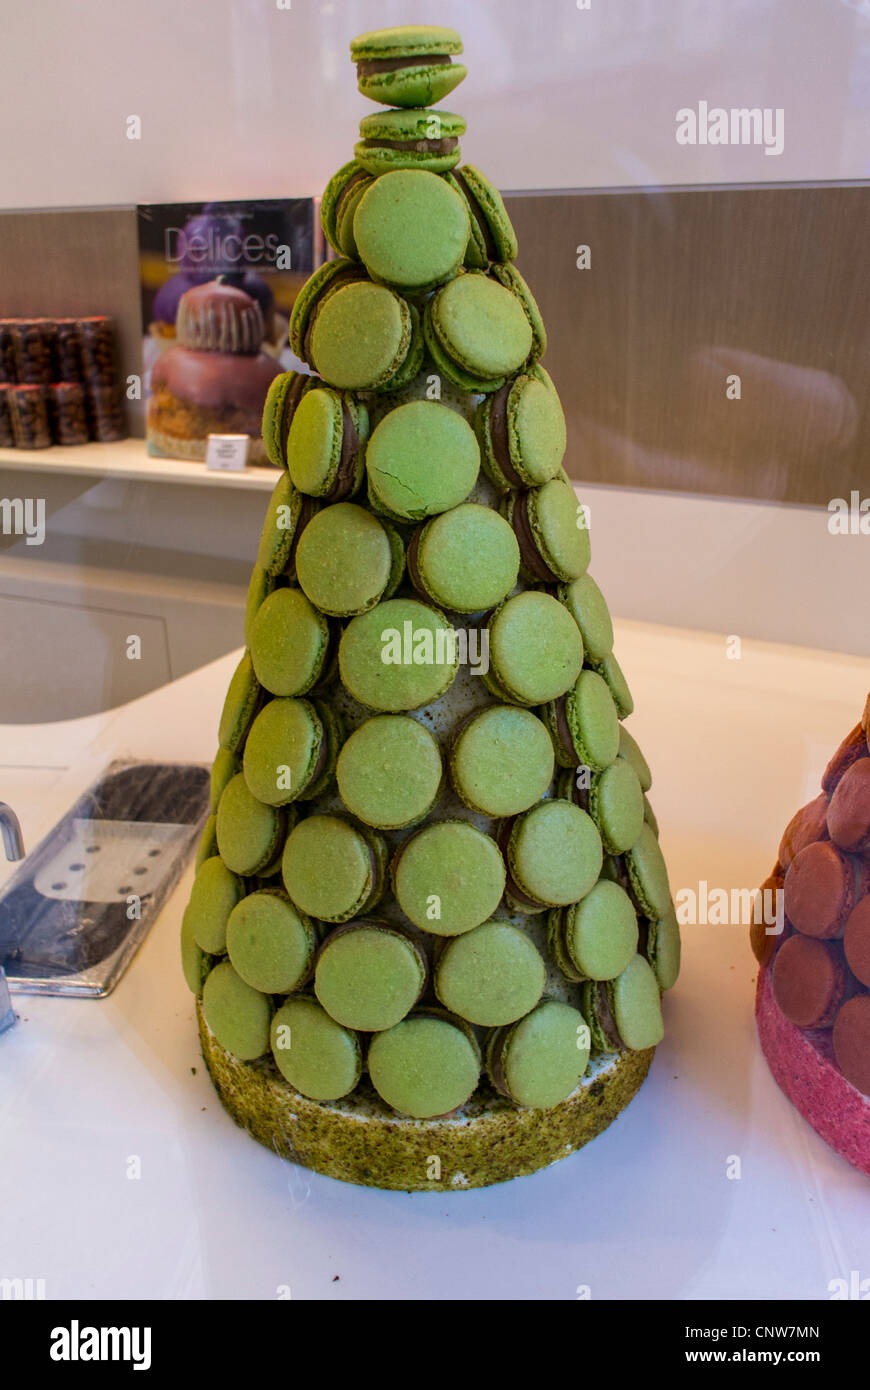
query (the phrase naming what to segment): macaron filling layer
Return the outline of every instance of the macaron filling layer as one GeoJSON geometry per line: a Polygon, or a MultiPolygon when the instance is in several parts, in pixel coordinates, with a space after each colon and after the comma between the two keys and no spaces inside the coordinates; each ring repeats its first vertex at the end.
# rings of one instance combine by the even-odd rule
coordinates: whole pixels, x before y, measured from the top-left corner
{"type": "Polygon", "coordinates": [[[432,66],[445,66],[453,63],[450,54],[438,54],[422,53],[378,59],[361,59],[357,64],[357,72],[359,76],[366,76],[395,71],[409,67],[432,66]]]}
{"type": "Polygon", "coordinates": [[[521,489],[527,485],[515,469],[511,456],[508,427],[508,399],[515,385],[515,381],[508,381],[492,395],[489,407],[489,427],[491,447],[494,459],[505,478],[514,488],[521,489]]]}
{"type": "Polygon", "coordinates": [[[548,583],[555,583],[558,577],[548,565],[541,552],[534,534],[529,516],[529,493],[523,492],[514,499],[511,520],[520,548],[521,560],[524,568],[538,580],[548,583]]]}

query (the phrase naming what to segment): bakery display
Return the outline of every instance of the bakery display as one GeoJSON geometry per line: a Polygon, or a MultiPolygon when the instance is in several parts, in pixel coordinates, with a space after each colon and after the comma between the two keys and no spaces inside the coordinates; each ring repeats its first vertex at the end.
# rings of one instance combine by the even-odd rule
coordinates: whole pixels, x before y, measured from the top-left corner
{"type": "Polygon", "coordinates": [[[780,894],[781,910],[775,925],[756,920],[750,937],[759,965],[756,1014],[760,1042],[776,1082],[818,1133],[849,1162],[870,1176],[870,876],[867,856],[870,851],[870,750],[868,746],[869,696],[862,719],[832,756],[823,775],[821,793],[792,817],[782,836],[776,862],[761,891],[780,894]]]}
{"type": "Polygon", "coordinates": [[[260,349],[265,335],[261,306],[245,291],[221,277],[186,290],[179,301],[176,324],[176,342],[162,353],[153,366],[147,412],[148,452],[153,456],[204,460],[209,434],[247,434],[251,438],[249,461],[255,464],[268,462],[261,434],[263,408],[269,388],[280,369],[274,359],[260,349]]]}
{"type": "MultiPolygon", "coordinates": [[[[300,289],[290,326],[290,344],[315,375],[284,374],[270,383],[262,415],[265,450],[282,472],[268,508],[248,596],[245,652],[227,690],[212,778],[211,815],[181,936],[185,976],[196,998],[204,1057],[225,1107],[253,1136],[285,1157],[346,1181],[391,1188],[456,1190],[506,1180],[556,1161],[602,1131],[639,1089],[663,1032],[661,997],[679,973],[679,936],[652,809],[649,765],[622,723],[633,708],[604,598],[590,576],[587,519],[562,468],[567,439],[557,390],[540,362],[547,336],[531,291],[512,263],[518,247],[503,200],[476,167],[461,165],[462,117],[429,108],[465,76],[456,31],[414,26],[364,35],[351,45],[362,93],[396,105],[362,120],[354,158],[331,179],[322,203],[323,230],[337,254],[300,289]]],[[[212,357],[228,343],[194,302],[197,343],[170,350],[212,357]]],[[[226,328],[253,352],[243,317],[226,328]]]]}
{"type": "Polygon", "coordinates": [[[0,319],[0,446],[28,449],[44,448],[54,444],[72,446],[94,441],[108,444],[126,437],[120,378],[117,370],[115,328],[111,317],[98,315],[76,318],[0,319]]]}

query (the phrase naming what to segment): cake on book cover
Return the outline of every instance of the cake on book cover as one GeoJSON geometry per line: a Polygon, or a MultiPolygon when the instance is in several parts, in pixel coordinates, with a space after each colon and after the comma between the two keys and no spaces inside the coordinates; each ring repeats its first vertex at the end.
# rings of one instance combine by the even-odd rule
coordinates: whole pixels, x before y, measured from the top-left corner
{"type": "Polygon", "coordinates": [[[614,653],[610,612],[591,575],[587,520],[564,470],[565,422],[556,388],[542,364],[547,334],[531,291],[516,267],[517,243],[502,197],[476,166],[460,163],[464,119],[434,106],[464,78],[461,37],[451,28],[414,26],[365,34],[350,44],[361,92],[390,107],[364,117],[353,158],[332,177],[322,197],[322,228],[335,253],[301,288],[290,324],[290,346],[314,374],[283,373],[271,384],[263,418],[264,447],[281,473],[267,512],[246,607],[245,652],[227,690],[212,778],[212,808],[182,929],[183,970],[196,999],[204,1057],[224,1105],[241,1126],[284,1157],[346,1181],[389,1188],[459,1190],[527,1174],[566,1155],[605,1129],[641,1086],[662,1033],[661,997],[679,973],[679,936],[641,749],[624,725],[634,701],[614,653]]]}

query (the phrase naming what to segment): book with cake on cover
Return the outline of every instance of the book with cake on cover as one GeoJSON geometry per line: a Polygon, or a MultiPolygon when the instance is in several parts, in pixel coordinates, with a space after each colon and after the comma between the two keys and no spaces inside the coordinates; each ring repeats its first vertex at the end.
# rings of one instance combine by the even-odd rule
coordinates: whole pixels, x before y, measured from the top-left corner
{"type": "Polygon", "coordinates": [[[276,376],[263,413],[264,446],[281,473],[268,509],[248,591],[244,653],[225,696],[211,781],[211,810],[182,927],[182,967],[195,1000],[204,1058],[224,1106],[240,1125],[283,1157],[345,1181],[388,1188],[457,1191],[528,1174],[577,1149],[612,1122],[641,1086],[663,1033],[662,998],[679,974],[679,934],[649,792],[651,769],[626,725],[634,701],[616,656],[609,609],[591,574],[588,521],[563,468],[567,428],[557,391],[542,362],[548,340],[533,294],[515,265],[518,242],[500,194],[476,166],[459,163],[463,117],[433,108],[466,75],[455,30],[414,26],[363,35],[351,44],[360,91],[392,106],[363,118],[353,158],[331,178],[322,198],[322,228],[335,253],[301,288],[289,327],[291,348],[315,373],[276,376]]]}
{"type": "Polygon", "coordinates": [[[139,251],[148,452],[157,456],[203,459],[209,433],[250,434],[250,462],[266,463],[260,436],[260,419],[268,385],[279,371],[302,366],[289,348],[287,328],[298,291],[320,260],[322,243],[313,198],[151,205],[138,207],[139,251]],[[225,288],[214,294],[205,287],[219,280],[225,288]]]}
{"type": "Polygon", "coordinates": [[[775,1080],[803,1116],[834,1149],[856,1167],[870,1176],[870,745],[870,695],[861,720],[833,754],[822,778],[820,795],[796,812],[783,832],[776,863],[761,891],[781,893],[782,909],[773,930],[756,921],[750,941],[759,964],[755,1011],[760,1041],[775,1080]]]}

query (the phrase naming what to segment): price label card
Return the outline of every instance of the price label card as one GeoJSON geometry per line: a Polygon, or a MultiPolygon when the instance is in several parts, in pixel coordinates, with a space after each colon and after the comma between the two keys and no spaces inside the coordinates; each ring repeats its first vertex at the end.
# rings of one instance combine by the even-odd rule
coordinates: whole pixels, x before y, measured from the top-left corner
{"type": "Polygon", "coordinates": [[[250,437],[246,434],[209,434],[206,455],[206,468],[227,471],[242,471],[246,468],[250,442],[250,437]]]}

